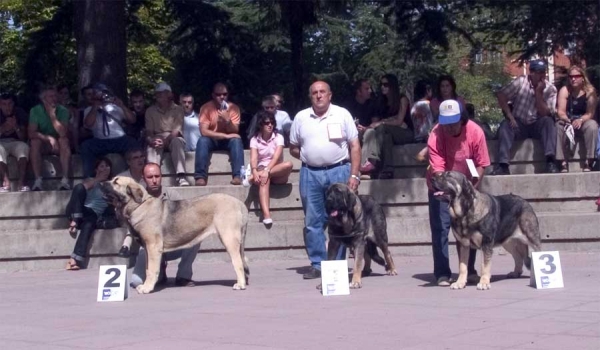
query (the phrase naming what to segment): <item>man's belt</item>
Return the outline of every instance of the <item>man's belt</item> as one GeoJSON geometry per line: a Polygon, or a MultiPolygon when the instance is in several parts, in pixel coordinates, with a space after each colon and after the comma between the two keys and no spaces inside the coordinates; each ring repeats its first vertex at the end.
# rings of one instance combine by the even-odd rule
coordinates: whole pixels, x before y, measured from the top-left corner
{"type": "Polygon", "coordinates": [[[339,166],[345,165],[345,164],[349,163],[349,160],[344,160],[327,166],[323,166],[319,167],[311,166],[305,163],[302,163],[302,166],[314,171],[323,170],[327,170],[335,168],[339,166]]]}

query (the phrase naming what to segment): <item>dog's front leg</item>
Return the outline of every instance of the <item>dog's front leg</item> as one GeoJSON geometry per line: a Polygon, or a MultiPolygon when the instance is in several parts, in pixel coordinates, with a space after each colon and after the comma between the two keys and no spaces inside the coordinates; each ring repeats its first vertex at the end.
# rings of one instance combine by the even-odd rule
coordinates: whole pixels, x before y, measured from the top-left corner
{"type": "Polygon", "coordinates": [[[459,242],[456,243],[459,245],[459,275],[457,281],[451,284],[451,289],[461,289],[465,288],[467,280],[467,267],[470,251],[470,247],[464,245],[459,242]]]}
{"type": "Polygon", "coordinates": [[[487,290],[491,288],[491,261],[493,253],[493,249],[490,247],[482,247],[483,253],[482,274],[479,282],[477,285],[477,290],[487,290]]]}
{"type": "Polygon", "coordinates": [[[162,247],[157,244],[148,245],[146,247],[147,261],[146,278],[143,284],[138,286],[136,289],[139,294],[147,294],[153,291],[157,281],[160,269],[161,258],[162,254],[162,247]]]}
{"type": "Polygon", "coordinates": [[[350,288],[357,289],[362,287],[362,273],[364,265],[365,246],[366,242],[364,240],[360,240],[355,247],[355,261],[353,274],[351,283],[350,284],[350,288]]]}

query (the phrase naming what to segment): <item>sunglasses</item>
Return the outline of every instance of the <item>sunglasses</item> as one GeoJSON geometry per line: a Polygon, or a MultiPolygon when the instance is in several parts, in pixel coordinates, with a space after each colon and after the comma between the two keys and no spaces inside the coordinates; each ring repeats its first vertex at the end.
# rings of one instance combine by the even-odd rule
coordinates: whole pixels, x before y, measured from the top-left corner
{"type": "Polygon", "coordinates": [[[273,125],[273,122],[271,121],[265,121],[260,124],[264,125],[262,126],[273,125]]]}
{"type": "Polygon", "coordinates": [[[215,96],[220,97],[224,97],[228,96],[228,93],[214,93],[215,96]]]}
{"type": "Polygon", "coordinates": [[[583,77],[583,75],[569,75],[569,78],[572,79],[578,79],[583,77]]]}

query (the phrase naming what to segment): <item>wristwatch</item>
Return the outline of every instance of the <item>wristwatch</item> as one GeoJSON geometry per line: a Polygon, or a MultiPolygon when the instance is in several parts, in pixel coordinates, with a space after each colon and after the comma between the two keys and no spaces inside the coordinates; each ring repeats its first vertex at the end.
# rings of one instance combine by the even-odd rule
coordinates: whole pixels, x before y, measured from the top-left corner
{"type": "Polygon", "coordinates": [[[352,178],[356,179],[360,184],[361,180],[359,176],[352,174],[351,177],[352,178]]]}

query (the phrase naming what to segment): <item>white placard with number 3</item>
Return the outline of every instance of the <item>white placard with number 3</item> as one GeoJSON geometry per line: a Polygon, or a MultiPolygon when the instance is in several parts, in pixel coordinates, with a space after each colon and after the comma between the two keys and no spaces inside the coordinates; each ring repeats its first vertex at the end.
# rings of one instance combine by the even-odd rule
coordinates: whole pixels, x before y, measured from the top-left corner
{"type": "Polygon", "coordinates": [[[530,283],[538,289],[563,288],[564,286],[560,259],[558,251],[550,251],[546,252],[532,252],[532,265],[530,283]]]}
{"type": "Polygon", "coordinates": [[[99,267],[99,278],[97,300],[98,302],[111,301],[123,301],[128,297],[127,272],[127,265],[104,265],[99,267]]]}

